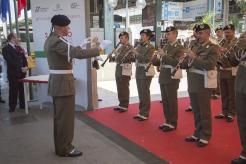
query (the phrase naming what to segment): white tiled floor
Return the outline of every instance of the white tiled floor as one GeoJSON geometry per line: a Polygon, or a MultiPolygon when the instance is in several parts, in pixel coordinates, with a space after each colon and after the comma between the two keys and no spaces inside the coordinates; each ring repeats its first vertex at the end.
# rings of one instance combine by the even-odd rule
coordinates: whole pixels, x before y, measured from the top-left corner
{"type": "MultiPolygon", "coordinates": [[[[99,102],[99,108],[106,107],[114,106],[118,105],[117,91],[116,86],[116,82],[113,80],[109,81],[99,81],[98,84],[98,97],[104,101],[99,102]]],[[[151,95],[151,99],[152,101],[161,99],[160,93],[160,89],[158,81],[158,76],[155,76],[152,80],[151,86],[150,89],[151,95]]],[[[186,73],[184,70],[183,73],[184,77],[181,80],[179,87],[178,93],[178,97],[183,97],[188,96],[187,89],[187,82],[186,73]]],[[[130,103],[134,103],[138,102],[138,95],[136,83],[135,79],[131,79],[130,84],[130,103]]]]}

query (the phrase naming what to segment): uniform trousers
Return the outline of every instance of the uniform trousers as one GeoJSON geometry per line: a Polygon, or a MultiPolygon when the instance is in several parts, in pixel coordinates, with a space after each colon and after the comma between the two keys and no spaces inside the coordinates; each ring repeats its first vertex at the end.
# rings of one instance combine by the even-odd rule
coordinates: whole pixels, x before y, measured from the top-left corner
{"type": "Polygon", "coordinates": [[[235,78],[229,79],[222,79],[220,78],[221,97],[222,101],[222,113],[227,116],[227,115],[234,116],[235,114],[235,92],[234,88],[235,78]]]}
{"type": "Polygon", "coordinates": [[[54,116],[54,135],[55,151],[57,155],[61,155],[62,156],[70,152],[75,148],[72,144],[73,139],[74,135],[74,121],[75,113],[74,115],[75,101],[75,96],[73,95],[71,96],[53,96],[54,116]]]}
{"type": "Polygon", "coordinates": [[[170,124],[175,127],[177,126],[178,112],[178,106],[177,95],[177,91],[179,87],[179,83],[175,82],[174,83],[166,85],[167,84],[160,84],[161,93],[163,105],[163,111],[165,118],[167,124],[170,124]]]}
{"type": "Polygon", "coordinates": [[[123,76],[119,77],[116,77],[117,92],[118,94],[119,106],[124,108],[128,108],[129,102],[129,98],[130,94],[129,87],[130,76],[123,76]]]}
{"type": "Polygon", "coordinates": [[[236,93],[236,107],[237,115],[237,119],[239,130],[241,142],[242,148],[243,149],[241,153],[242,156],[246,157],[246,95],[245,93],[237,92],[236,93]]]}
{"type": "Polygon", "coordinates": [[[143,116],[147,117],[149,116],[150,108],[150,86],[152,79],[152,77],[148,77],[144,79],[136,79],[138,92],[139,98],[139,108],[140,112],[139,114],[143,116]]]}
{"type": "Polygon", "coordinates": [[[211,137],[212,133],[212,127],[211,114],[210,101],[211,91],[210,89],[206,89],[200,92],[189,92],[192,109],[194,113],[195,127],[194,136],[200,139],[203,139],[208,141],[211,137]]]}

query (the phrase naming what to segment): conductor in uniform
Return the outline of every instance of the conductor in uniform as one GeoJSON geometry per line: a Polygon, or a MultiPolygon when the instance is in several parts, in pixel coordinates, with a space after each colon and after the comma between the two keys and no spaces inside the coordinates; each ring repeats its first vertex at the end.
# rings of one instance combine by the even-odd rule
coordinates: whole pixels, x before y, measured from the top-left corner
{"type": "MultiPolygon", "coordinates": [[[[210,104],[211,88],[205,85],[209,81],[205,81],[207,73],[205,72],[213,70],[216,71],[216,64],[218,56],[218,47],[209,41],[211,31],[209,25],[205,24],[201,24],[195,29],[198,34],[198,40],[200,44],[196,50],[192,50],[187,53],[188,57],[182,65],[183,68],[188,69],[187,75],[188,81],[188,91],[190,96],[191,104],[192,108],[194,112],[195,125],[195,129],[194,134],[190,136],[185,138],[185,142],[195,142],[197,145],[197,147],[203,147],[207,145],[212,135],[211,109],[210,104]]],[[[213,78],[216,80],[217,76],[213,78]]]]}
{"type": "Polygon", "coordinates": [[[178,65],[179,59],[183,56],[183,52],[184,48],[177,40],[178,32],[176,28],[172,26],[166,28],[165,33],[165,37],[168,41],[167,45],[162,48],[164,49],[159,49],[159,52],[160,56],[158,59],[157,56],[153,59],[153,64],[156,66],[160,66],[159,85],[160,83],[161,94],[163,103],[163,110],[165,118],[165,123],[164,123],[158,127],[164,132],[167,132],[175,130],[177,126],[178,114],[178,110],[177,91],[179,87],[180,77],[178,78],[173,78],[171,73],[174,68],[178,65]]]}
{"type": "Polygon", "coordinates": [[[153,36],[151,30],[149,29],[145,29],[140,32],[141,37],[140,42],[136,48],[136,53],[135,51],[136,59],[136,77],[137,87],[139,99],[139,113],[133,118],[140,121],[144,121],[148,119],[150,110],[150,86],[152,79],[154,75],[154,67],[152,66],[147,70],[146,71],[147,65],[151,64],[151,60],[153,56],[154,50],[154,48],[152,44],[151,46],[150,40],[153,36]]]}
{"type": "Polygon", "coordinates": [[[75,47],[71,45],[64,39],[69,33],[69,29],[70,20],[67,16],[63,15],[54,15],[51,20],[52,27],[51,32],[45,42],[44,49],[47,55],[48,64],[50,71],[49,81],[48,86],[48,94],[53,97],[54,117],[54,135],[55,151],[56,155],[60,156],[71,157],[81,156],[82,152],[76,149],[72,144],[73,137],[74,133],[74,119],[75,97],[75,88],[74,79],[72,71],[72,58],[82,59],[94,57],[99,55],[99,48],[89,49],[84,50],[80,47],[75,47]]]}
{"type": "Polygon", "coordinates": [[[121,113],[127,111],[128,109],[130,92],[129,87],[129,82],[131,78],[132,72],[132,64],[131,64],[135,59],[134,53],[133,51],[133,47],[129,42],[129,34],[126,32],[121,32],[119,35],[119,37],[121,45],[116,51],[115,54],[115,56],[111,57],[110,61],[115,61],[116,63],[116,69],[115,74],[117,89],[119,104],[119,106],[113,109],[121,113]]]}

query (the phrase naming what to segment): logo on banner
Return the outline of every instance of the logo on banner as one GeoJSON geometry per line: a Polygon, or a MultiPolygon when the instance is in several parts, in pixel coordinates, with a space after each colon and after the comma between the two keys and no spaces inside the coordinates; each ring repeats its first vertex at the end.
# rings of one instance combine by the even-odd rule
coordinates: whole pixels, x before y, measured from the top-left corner
{"type": "Polygon", "coordinates": [[[52,11],[61,11],[62,10],[61,5],[62,4],[56,4],[55,9],[52,11]]]}
{"type": "Polygon", "coordinates": [[[71,6],[70,4],[71,9],[80,9],[80,7],[78,6],[80,6],[77,2],[73,2],[72,4],[71,2],[71,6]]]}
{"type": "Polygon", "coordinates": [[[35,13],[42,12],[47,12],[49,8],[47,7],[36,6],[35,11],[35,13]]]}

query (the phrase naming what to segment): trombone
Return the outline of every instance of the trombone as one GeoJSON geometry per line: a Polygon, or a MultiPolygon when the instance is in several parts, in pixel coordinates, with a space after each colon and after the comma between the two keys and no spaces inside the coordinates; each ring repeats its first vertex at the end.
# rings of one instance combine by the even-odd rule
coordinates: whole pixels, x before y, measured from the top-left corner
{"type": "Polygon", "coordinates": [[[102,62],[101,67],[105,67],[104,66],[108,60],[112,57],[113,54],[117,49],[121,43],[119,42],[116,46],[107,57],[103,63],[102,62]]]}

